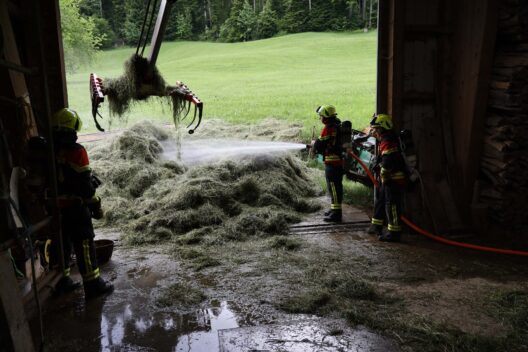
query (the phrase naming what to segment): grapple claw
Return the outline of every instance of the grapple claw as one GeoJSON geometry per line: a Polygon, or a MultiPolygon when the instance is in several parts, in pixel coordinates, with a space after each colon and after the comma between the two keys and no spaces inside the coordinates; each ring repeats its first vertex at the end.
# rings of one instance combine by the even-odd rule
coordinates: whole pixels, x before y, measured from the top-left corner
{"type": "Polygon", "coordinates": [[[177,81],[176,84],[169,93],[169,95],[177,96],[185,101],[184,106],[185,113],[182,119],[186,118],[190,111],[191,105],[194,103],[195,109],[192,121],[188,124],[186,128],[190,128],[195,122],[198,115],[198,120],[197,124],[187,132],[192,135],[201,123],[203,108],[203,103],[186,85],[179,81],[177,81]]]}
{"type": "Polygon", "coordinates": [[[104,132],[104,129],[100,125],[97,120],[97,116],[102,117],[98,110],[100,105],[104,101],[103,82],[101,78],[97,77],[97,75],[91,72],[89,82],[90,94],[92,109],[92,116],[94,120],[97,130],[104,132]]]}

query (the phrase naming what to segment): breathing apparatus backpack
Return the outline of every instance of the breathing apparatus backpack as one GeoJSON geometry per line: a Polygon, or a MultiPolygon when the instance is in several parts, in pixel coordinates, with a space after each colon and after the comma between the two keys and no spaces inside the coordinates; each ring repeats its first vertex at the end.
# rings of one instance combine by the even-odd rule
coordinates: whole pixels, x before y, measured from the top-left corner
{"type": "Polygon", "coordinates": [[[411,131],[403,129],[398,136],[400,144],[401,154],[405,164],[407,177],[412,184],[420,177],[416,168],[417,164],[417,158],[412,137],[411,131]]]}
{"type": "Polygon", "coordinates": [[[344,151],[349,147],[352,139],[352,123],[349,121],[342,121],[341,123],[336,126],[336,144],[338,147],[339,145],[343,152],[344,151]]]}

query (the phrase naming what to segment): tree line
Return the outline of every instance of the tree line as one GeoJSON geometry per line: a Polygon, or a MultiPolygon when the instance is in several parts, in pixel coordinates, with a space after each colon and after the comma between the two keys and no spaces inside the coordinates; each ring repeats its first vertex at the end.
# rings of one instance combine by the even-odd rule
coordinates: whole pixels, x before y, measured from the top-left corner
{"type": "MultiPolygon", "coordinates": [[[[281,34],[295,33],[311,31],[347,31],[376,26],[376,19],[378,0],[177,0],[173,6],[164,39],[169,40],[201,40],[230,42],[247,41],[268,38],[281,34]]],[[[122,45],[135,45],[139,39],[148,1],[142,0],[60,0],[78,6],[80,15],[93,23],[93,34],[100,48],[109,48],[122,45]]],[[[161,1],[157,0],[157,8],[161,1]]]]}

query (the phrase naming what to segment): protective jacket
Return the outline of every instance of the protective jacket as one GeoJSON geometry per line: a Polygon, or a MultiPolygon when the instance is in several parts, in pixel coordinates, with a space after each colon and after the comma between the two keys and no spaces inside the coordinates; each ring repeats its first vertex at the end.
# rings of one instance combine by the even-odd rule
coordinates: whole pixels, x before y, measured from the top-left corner
{"type": "MultiPolygon", "coordinates": [[[[77,137],[75,132],[58,132],[54,134],[57,169],[57,175],[59,199],[59,204],[61,208],[61,222],[63,233],[65,259],[69,258],[72,244],[75,252],[79,269],[85,283],[99,278],[100,273],[95,255],[94,239],[95,235],[93,227],[91,211],[87,202],[94,197],[96,191],[92,179],[88,156],[85,148],[76,142],[77,137]]],[[[66,267],[64,275],[69,276],[69,267],[66,267]]]]}
{"type": "Polygon", "coordinates": [[[337,139],[338,130],[340,126],[341,122],[338,118],[332,118],[330,119],[325,119],[323,128],[321,134],[315,142],[314,147],[315,152],[323,155],[323,160],[326,165],[339,166],[343,166],[342,147],[337,143],[337,139]]]}
{"type": "Polygon", "coordinates": [[[341,221],[341,217],[343,193],[342,179],[343,177],[343,167],[342,148],[339,144],[338,139],[338,135],[340,124],[340,120],[334,117],[323,119],[324,126],[319,137],[315,142],[314,147],[315,152],[323,155],[323,160],[325,164],[325,176],[327,184],[327,188],[331,198],[331,211],[324,221],[341,221]]]}
{"type": "Polygon", "coordinates": [[[380,136],[380,141],[378,151],[378,161],[380,166],[380,170],[379,174],[382,182],[380,187],[375,190],[375,196],[374,213],[371,221],[373,225],[377,226],[381,229],[386,219],[387,227],[390,232],[393,239],[399,238],[402,229],[400,219],[403,191],[406,181],[406,166],[400,149],[399,140],[396,134],[391,130],[385,130],[380,136]]]}
{"type": "Polygon", "coordinates": [[[380,164],[380,176],[383,183],[391,182],[392,183],[404,187],[406,180],[406,166],[401,151],[398,138],[392,130],[388,130],[383,132],[381,135],[378,154],[378,160],[380,164]]]}
{"type": "Polygon", "coordinates": [[[59,195],[76,196],[84,199],[88,199],[95,195],[95,189],[91,180],[91,168],[90,168],[88,155],[85,148],[81,144],[74,143],[72,145],[59,149],[57,154],[58,174],[58,189],[59,195]]]}

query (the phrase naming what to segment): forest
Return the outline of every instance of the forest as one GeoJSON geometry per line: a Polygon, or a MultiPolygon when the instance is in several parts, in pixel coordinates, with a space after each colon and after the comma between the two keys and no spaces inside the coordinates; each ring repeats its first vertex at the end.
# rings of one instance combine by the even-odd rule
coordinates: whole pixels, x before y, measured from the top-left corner
{"type": "MultiPolygon", "coordinates": [[[[273,37],[277,35],[302,32],[345,31],[374,27],[376,23],[377,4],[378,0],[178,0],[174,4],[167,30],[165,34],[165,40],[199,40],[229,42],[249,41],[273,37]]],[[[143,21],[149,6],[156,15],[161,0],[61,0],[61,6],[77,7],[80,15],[93,23],[93,32],[99,48],[109,48],[122,45],[135,45],[139,38],[143,21]]]]}

